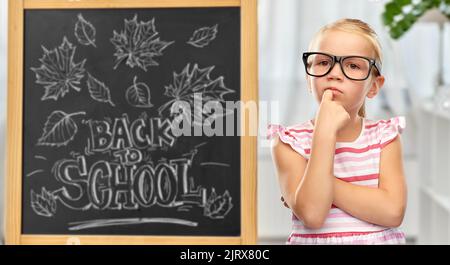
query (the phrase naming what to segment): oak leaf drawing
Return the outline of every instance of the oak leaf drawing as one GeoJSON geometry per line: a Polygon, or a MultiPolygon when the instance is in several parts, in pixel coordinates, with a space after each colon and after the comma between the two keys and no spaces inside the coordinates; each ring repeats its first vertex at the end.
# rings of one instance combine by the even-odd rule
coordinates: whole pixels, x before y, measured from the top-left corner
{"type": "Polygon", "coordinates": [[[217,196],[215,190],[213,189],[204,207],[204,215],[211,218],[212,219],[223,219],[229,212],[232,209],[233,205],[231,202],[232,199],[228,191],[225,191],[223,195],[217,196]]]}
{"type": "Polygon", "coordinates": [[[31,206],[35,213],[39,215],[47,217],[51,217],[55,214],[56,210],[56,206],[57,206],[55,197],[53,196],[51,192],[47,191],[44,186],[41,191],[41,194],[37,193],[35,193],[32,189],[31,192],[31,206]]]}

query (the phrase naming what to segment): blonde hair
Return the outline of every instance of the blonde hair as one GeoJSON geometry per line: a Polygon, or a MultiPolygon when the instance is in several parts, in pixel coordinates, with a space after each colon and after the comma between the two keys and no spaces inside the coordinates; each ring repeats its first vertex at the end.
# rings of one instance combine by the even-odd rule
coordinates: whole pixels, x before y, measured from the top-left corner
{"type": "MultiPolygon", "coordinates": [[[[358,34],[364,37],[368,40],[372,47],[375,54],[375,58],[381,65],[382,61],[382,50],[376,32],[366,23],[358,19],[354,19],[344,18],[345,19],[340,19],[332,23],[326,25],[319,30],[315,35],[310,43],[309,48],[310,52],[315,45],[316,45],[319,38],[321,36],[328,31],[333,30],[338,30],[350,33],[358,34]]],[[[358,115],[362,117],[366,116],[364,103],[359,110],[358,115]]]]}

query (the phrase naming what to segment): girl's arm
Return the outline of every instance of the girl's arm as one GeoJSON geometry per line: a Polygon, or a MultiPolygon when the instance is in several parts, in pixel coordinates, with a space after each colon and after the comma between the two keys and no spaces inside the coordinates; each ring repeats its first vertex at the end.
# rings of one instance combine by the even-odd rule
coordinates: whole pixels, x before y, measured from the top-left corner
{"type": "Polygon", "coordinates": [[[278,136],[271,141],[271,149],[273,161],[277,172],[278,181],[282,195],[285,199],[285,203],[288,204],[294,214],[303,221],[306,226],[310,226],[309,218],[306,218],[303,211],[299,209],[295,205],[295,195],[301,181],[302,181],[305,169],[308,161],[300,155],[289,146],[289,145],[282,142],[278,136]]]}
{"type": "Polygon", "coordinates": [[[333,168],[336,138],[336,132],[349,121],[350,117],[343,107],[332,101],[333,97],[332,92],[328,90],[323,94],[316,120],[316,124],[313,135],[310,158],[308,162],[291,148],[280,141],[278,137],[274,139],[272,146],[272,156],[277,169],[278,177],[282,194],[286,202],[297,217],[301,219],[307,227],[315,229],[321,227],[329,212],[333,199],[334,181],[333,168]]]}
{"type": "Polygon", "coordinates": [[[313,228],[320,228],[323,224],[330,210],[333,200],[334,180],[333,168],[335,149],[336,139],[335,135],[331,135],[315,128],[313,135],[311,150],[311,155],[305,171],[304,178],[297,189],[294,203],[308,215],[313,228]]]}
{"type": "Polygon", "coordinates": [[[365,221],[379,225],[389,227],[398,227],[402,222],[406,207],[407,190],[403,170],[400,135],[396,139],[382,149],[380,160],[379,188],[372,188],[355,185],[336,178],[334,182],[334,203],[337,207],[354,216],[365,221]]]}
{"type": "Polygon", "coordinates": [[[277,136],[272,142],[272,155],[277,171],[278,179],[282,195],[286,203],[298,218],[301,219],[308,228],[316,229],[322,226],[331,206],[333,198],[333,173],[332,169],[334,154],[335,138],[318,133],[313,136],[313,141],[311,151],[311,156],[309,162],[292,149],[290,146],[284,143],[277,136]]]}

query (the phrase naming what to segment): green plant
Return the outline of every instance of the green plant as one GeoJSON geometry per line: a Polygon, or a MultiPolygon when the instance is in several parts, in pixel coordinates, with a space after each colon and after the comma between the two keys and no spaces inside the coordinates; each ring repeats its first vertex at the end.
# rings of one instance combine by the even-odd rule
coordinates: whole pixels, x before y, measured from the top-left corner
{"type": "Polygon", "coordinates": [[[383,24],[388,27],[390,35],[393,39],[399,39],[405,32],[409,30],[414,23],[425,13],[429,10],[436,8],[438,8],[446,17],[450,19],[450,0],[391,0],[385,4],[385,9],[382,15],[383,24]]]}

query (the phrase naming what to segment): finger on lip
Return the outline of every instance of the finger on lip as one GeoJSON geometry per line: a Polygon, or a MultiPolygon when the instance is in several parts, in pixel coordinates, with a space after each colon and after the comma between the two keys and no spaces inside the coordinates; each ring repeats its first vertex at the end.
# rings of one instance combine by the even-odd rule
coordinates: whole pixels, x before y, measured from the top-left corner
{"type": "Polygon", "coordinates": [[[332,90],[332,92],[334,96],[340,94],[341,92],[336,90],[332,90]]]}
{"type": "Polygon", "coordinates": [[[341,93],[343,92],[336,88],[328,88],[325,90],[331,90],[334,95],[336,95],[341,93]]]}

